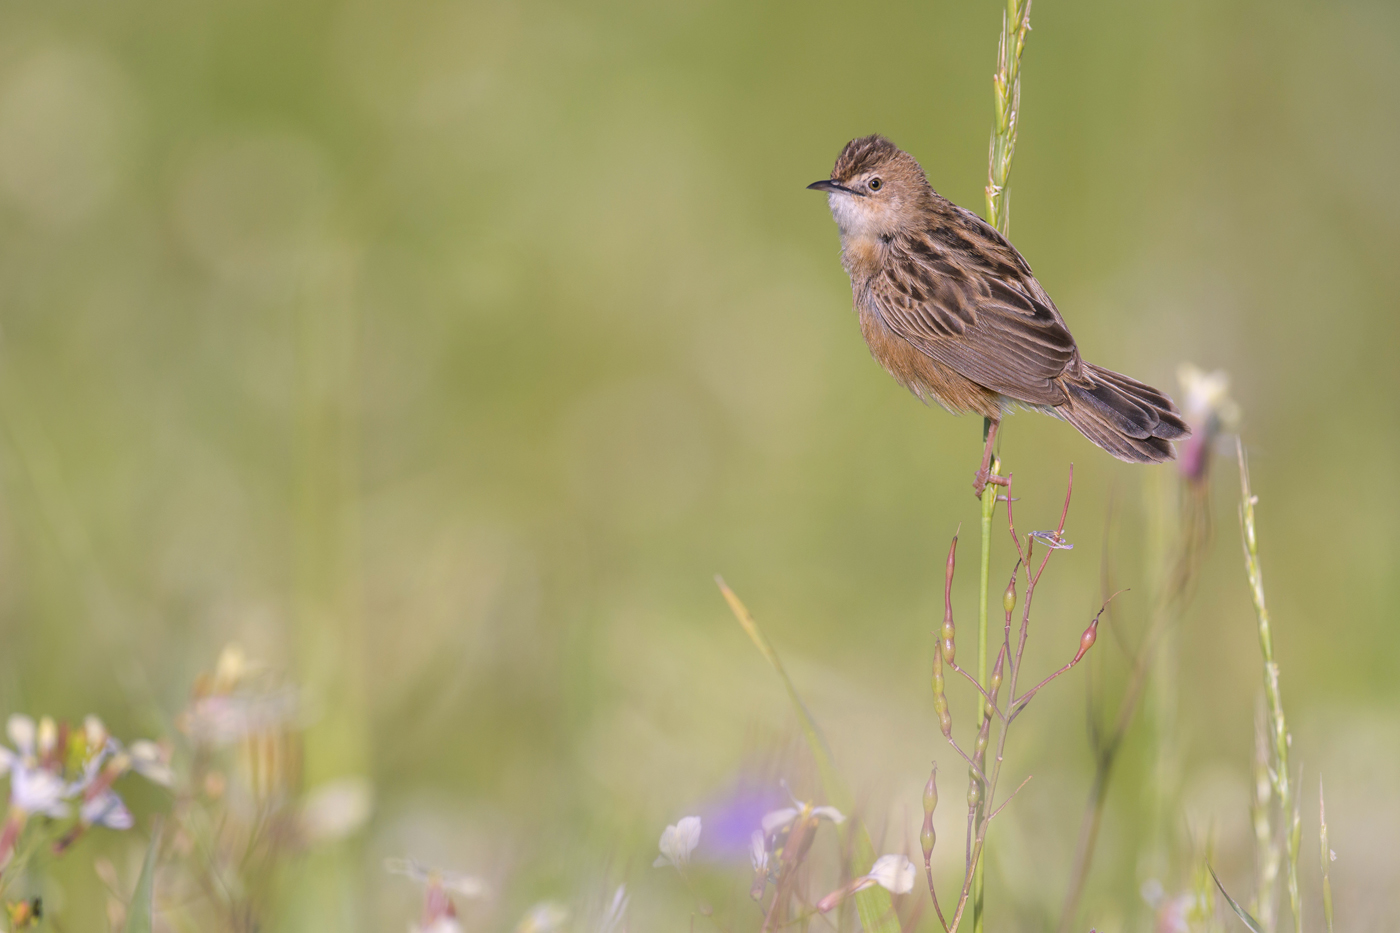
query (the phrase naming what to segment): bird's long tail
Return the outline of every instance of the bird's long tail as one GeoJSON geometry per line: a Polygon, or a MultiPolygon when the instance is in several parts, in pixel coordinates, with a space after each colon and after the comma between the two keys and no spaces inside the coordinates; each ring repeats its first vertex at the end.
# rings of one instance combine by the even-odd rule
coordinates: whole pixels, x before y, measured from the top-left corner
{"type": "Polygon", "coordinates": [[[1175,459],[1175,453],[1171,440],[1189,438],[1190,431],[1171,399],[1158,390],[1131,378],[1085,362],[1078,376],[1063,381],[1070,401],[1057,407],[1057,412],[1094,443],[1119,459],[1131,462],[1160,462],[1175,459]]]}

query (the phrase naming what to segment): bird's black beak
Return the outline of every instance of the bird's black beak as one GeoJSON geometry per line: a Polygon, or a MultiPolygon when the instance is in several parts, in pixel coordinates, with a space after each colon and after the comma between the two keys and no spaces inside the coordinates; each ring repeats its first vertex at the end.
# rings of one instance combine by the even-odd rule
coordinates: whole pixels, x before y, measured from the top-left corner
{"type": "Polygon", "coordinates": [[[858,196],[863,196],[861,193],[828,179],[824,179],[806,186],[808,190],[815,190],[827,192],[838,192],[858,196]]]}

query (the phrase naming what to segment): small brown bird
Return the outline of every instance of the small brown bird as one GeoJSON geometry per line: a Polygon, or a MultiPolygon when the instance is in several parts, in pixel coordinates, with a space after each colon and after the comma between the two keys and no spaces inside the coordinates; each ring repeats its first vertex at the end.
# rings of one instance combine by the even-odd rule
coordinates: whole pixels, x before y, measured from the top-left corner
{"type": "Polygon", "coordinates": [[[1083,361],[1060,313],[1017,250],[989,224],[934,192],[918,162],[883,136],[873,135],[848,142],[828,178],[807,187],[826,192],[841,235],[843,265],[850,277],[863,335],[874,357],[901,383],[923,400],[932,399],[951,412],[982,414],[989,423],[982,461],[973,486],[978,495],[988,482],[1006,484],[988,471],[1001,416],[1019,405],[1067,420],[1094,443],[1119,459],[1132,462],[1159,462],[1175,458],[1171,441],[1191,434],[1171,399],[1151,386],[1083,361]]]}

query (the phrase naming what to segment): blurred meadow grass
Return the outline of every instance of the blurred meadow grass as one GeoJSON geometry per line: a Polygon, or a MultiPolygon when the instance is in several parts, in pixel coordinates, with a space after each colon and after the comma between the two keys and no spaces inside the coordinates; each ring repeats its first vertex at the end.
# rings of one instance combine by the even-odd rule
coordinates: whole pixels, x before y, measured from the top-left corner
{"type": "MultiPolygon", "coordinates": [[[[879,370],[860,341],[825,204],[805,190],[851,136],[881,131],[917,156],[941,194],[980,206],[999,4],[696,5],[396,2],[72,3],[0,8],[0,714],[100,715],[119,736],[170,736],[195,682],[231,641],[307,692],[303,786],[365,774],[375,805],[363,831],[296,864],[275,928],[403,929],[421,894],[380,866],[397,855],[486,878],[493,897],[461,907],[470,928],[507,929],[535,902],[601,903],[625,880],[634,931],[680,925],[692,910],[689,893],[650,868],[660,828],[748,786],[786,780],[804,801],[818,790],[781,689],[713,591],[717,571],[746,598],[825,733],[879,852],[915,839],[930,757],[947,762],[927,689],[947,537],[978,515],[967,489],[981,425],[922,408],[879,370]]],[[[1399,914],[1400,746],[1397,526],[1400,248],[1400,9],[1381,0],[1322,3],[1039,4],[1026,58],[1013,235],[1091,359],[1169,389],[1180,360],[1231,372],[1261,512],[1275,650],[1303,775],[1303,853],[1318,851],[1312,785],[1325,779],[1336,917],[1350,930],[1388,929],[1399,914]]],[[[1213,865],[1238,899],[1254,889],[1251,753],[1260,650],[1231,519],[1238,494],[1222,459],[1196,591],[1176,630],[1171,723],[1178,786],[1165,817],[1154,811],[1161,745],[1139,723],[1122,748],[1085,897],[1084,927],[1148,929],[1141,885],[1154,877],[1174,893],[1192,885],[1190,852],[1164,863],[1143,856],[1155,834],[1213,842],[1213,865]]],[[[1049,670],[1104,599],[1103,567],[1112,566],[1116,621],[1130,636],[1146,626],[1157,555],[1145,530],[1174,476],[1116,463],[1053,420],[1021,415],[1004,424],[1000,448],[1026,501],[1025,528],[1053,527],[1066,464],[1075,462],[1074,549],[1045,580],[1028,658],[1049,670]]],[[[1059,914],[1093,764],[1078,674],[1040,697],[1013,745],[1007,773],[1036,776],[995,824],[988,876],[988,927],[1045,929],[1059,914]]],[[[129,787],[137,832],[95,832],[42,884],[65,929],[100,929],[107,904],[91,860],[106,855],[131,888],[161,791],[129,787]]],[[[1110,697],[1125,669],[1111,638],[1100,637],[1092,681],[1110,697]]],[[[957,863],[958,815],[944,804],[936,857],[957,863]]],[[[1300,871],[1309,928],[1321,923],[1319,877],[1300,871]]],[[[977,598],[970,573],[954,583],[962,620],[977,598]]],[[[711,891],[728,869],[705,863],[711,891]]]]}

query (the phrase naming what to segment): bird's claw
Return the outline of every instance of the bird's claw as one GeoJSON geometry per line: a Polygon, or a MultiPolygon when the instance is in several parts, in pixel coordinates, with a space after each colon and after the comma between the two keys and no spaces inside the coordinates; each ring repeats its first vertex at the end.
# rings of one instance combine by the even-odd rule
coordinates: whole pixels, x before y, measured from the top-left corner
{"type": "Polygon", "coordinates": [[[1009,486],[1008,478],[992,473],[988,469],[978,470],[974,480],[974,497],[980,499],[986,486],[991,485],[1005,487],[1009,486]]]}

